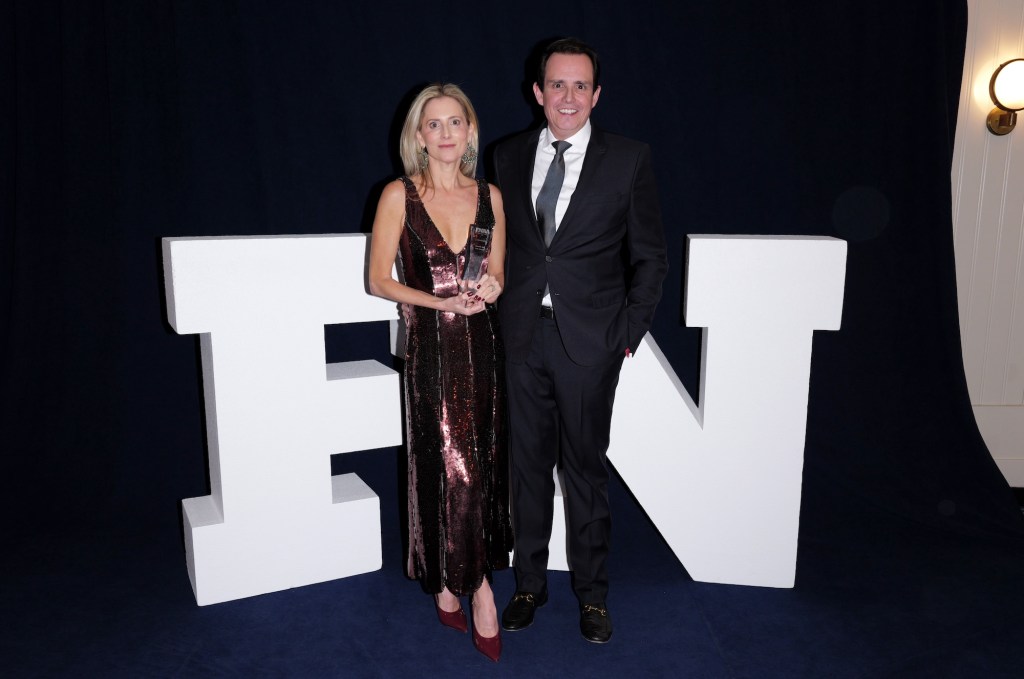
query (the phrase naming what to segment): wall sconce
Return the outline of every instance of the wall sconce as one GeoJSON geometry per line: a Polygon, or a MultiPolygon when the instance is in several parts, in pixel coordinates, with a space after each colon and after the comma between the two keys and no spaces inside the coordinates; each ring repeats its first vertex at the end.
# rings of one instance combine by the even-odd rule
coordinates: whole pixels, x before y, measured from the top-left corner
{"type": "Polygon", "coordinates": [[[1006,62],[1000,65],[993,74],[989,86],[990,97],[996,106],[987,116],[987,127],[993,134],[1004,135],[1010,132],[1015,126],[1018,111],[1024,109],[1024,58],[1018,58],[1006,62]]]}

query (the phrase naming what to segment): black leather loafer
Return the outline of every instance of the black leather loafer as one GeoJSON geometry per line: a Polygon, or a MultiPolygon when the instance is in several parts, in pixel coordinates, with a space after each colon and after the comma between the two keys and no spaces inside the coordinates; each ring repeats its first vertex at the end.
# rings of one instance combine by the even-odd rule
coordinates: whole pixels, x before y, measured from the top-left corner
{"type": "Polygon", "coordinates": [[[517,631],[529,627],[533,622],[536,609],[544,605],[548,600],[547,590],[543,589],[540,593],[534,593],[519,591],[512,598],[502,613],[502,628],[507,631],[517,631]]]}
{"type": "Polygon", "coordinates": [[[604,603],[598,604],[583,604],[580,609],[580,629],[583,637],[587,640],[594,643],[607,643],[612,635],[612,624],[610,616],[604,603]]]}

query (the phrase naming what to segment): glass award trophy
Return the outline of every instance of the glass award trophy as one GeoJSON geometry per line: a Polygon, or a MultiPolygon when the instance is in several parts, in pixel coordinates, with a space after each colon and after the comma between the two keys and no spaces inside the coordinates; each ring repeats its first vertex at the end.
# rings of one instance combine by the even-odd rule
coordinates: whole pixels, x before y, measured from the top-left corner
{"type": "Polygon", "coordinates": [[[482,266],[488,252],[491,230],[472,223],[470,227],[466,259],[462,277],[465,282],[474,282],[480,278],[482,266]]]}

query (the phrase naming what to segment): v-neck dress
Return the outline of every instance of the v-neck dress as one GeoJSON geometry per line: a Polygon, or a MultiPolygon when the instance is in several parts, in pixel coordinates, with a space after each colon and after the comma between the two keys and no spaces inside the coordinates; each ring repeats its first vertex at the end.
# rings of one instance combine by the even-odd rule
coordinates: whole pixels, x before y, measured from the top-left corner
{"type": "MultiPolygon", "coordinates": [[[[404,373],[406,435],[408,458],[408,577],[419,579],[427,592],[438,593],[444,586],[457,595],[471,594],[493,570],[507,567],[512,540],[508,507],[508,471],[504,363],[497,313],[494,308],[469,316],[412,305],[401,305],[407,333],[404,373]]],[[[459,294],[459,275],[465,263],[466,246],[454,253],[429,216],[412,180],[402,177],[406,189],[405,222],[399,246],[399,266],[405,285],[443,298],[459,294]]],[[[477,225],[493,228],[494,218],[487,181],[478,180],[477,225]]]]}

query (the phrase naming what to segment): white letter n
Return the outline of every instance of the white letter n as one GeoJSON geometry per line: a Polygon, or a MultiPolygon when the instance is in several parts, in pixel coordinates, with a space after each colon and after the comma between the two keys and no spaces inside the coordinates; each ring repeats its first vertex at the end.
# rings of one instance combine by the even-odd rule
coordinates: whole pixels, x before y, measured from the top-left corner
{"type": "Polygon", "coordinates": [[[846,242],[826,237],[689,236],[685,306],[686,325],[704,327],[699,409],[694,403],[652,338],[623,369],[616,397],[609,459],[691,576],[697,581],[791,588],[794,583],[813,330],[838,330],[841,319],[845,276],[846,242]]]}

